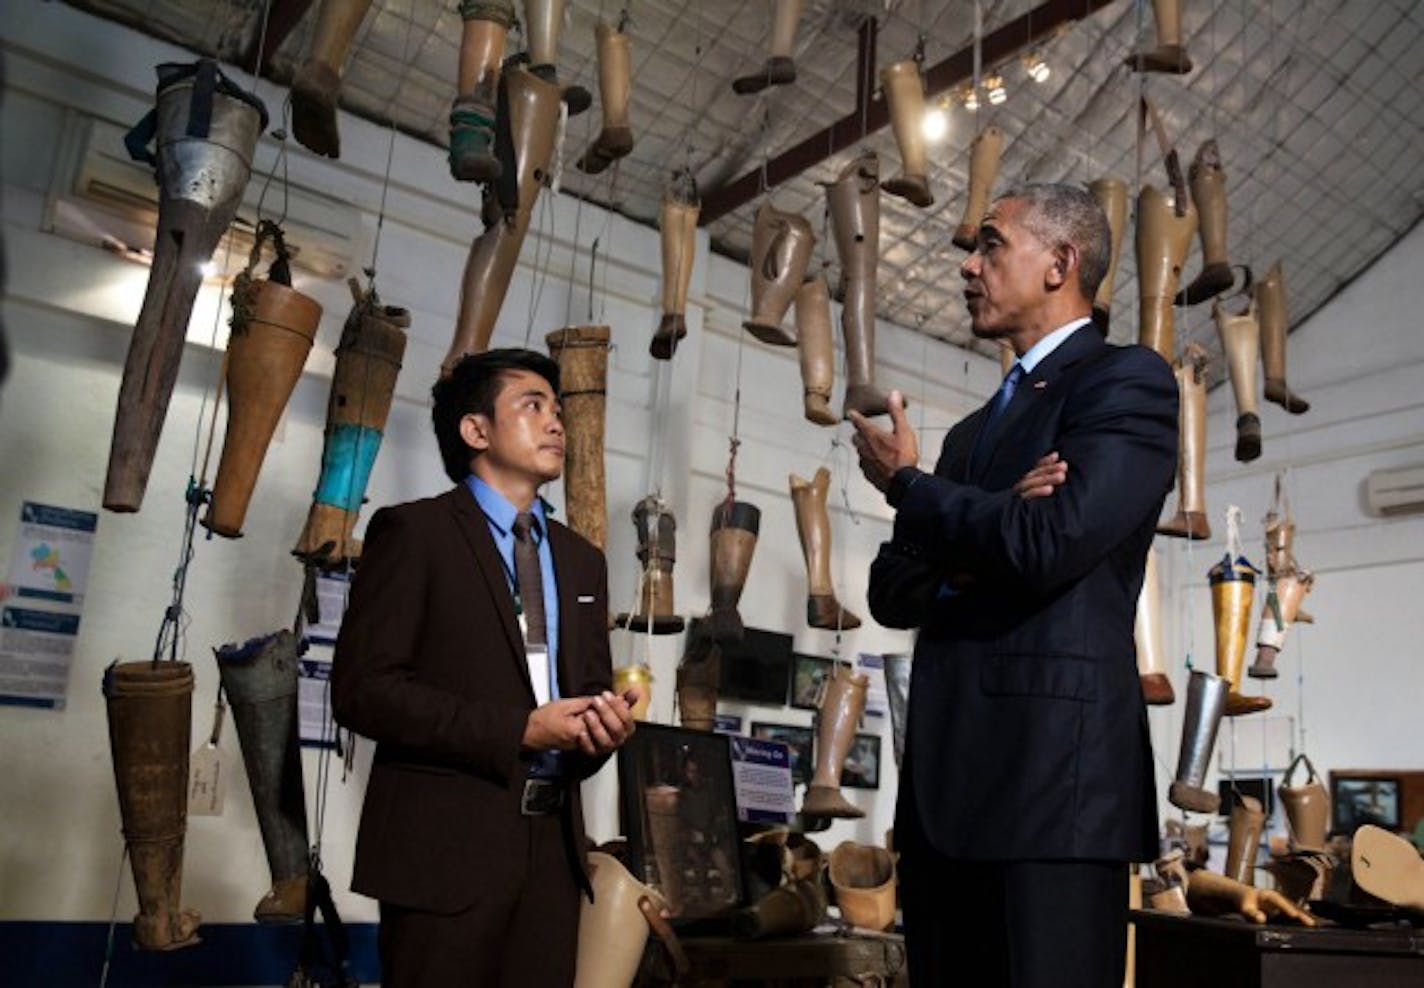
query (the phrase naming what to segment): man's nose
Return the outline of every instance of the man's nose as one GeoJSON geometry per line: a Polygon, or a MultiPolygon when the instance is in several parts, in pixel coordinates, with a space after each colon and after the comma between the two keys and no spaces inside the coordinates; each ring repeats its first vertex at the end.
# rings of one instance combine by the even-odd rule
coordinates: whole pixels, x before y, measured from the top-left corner
{"type": "Polygon", "coordinates": [[[972,252],[961,262],[960,269],[961,277],[966,280],[977,276],[979,268],[979,255],[977,249],[972,252]]]}

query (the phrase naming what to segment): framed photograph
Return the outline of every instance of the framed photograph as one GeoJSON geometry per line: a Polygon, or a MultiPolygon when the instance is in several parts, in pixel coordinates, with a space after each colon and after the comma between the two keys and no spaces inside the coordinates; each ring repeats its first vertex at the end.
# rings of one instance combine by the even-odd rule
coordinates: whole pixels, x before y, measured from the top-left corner
{"type": "Polygon", "coordinates": [[[750,737],[766,740],[784,742],[791,750],[791,767],[793,784],[808,783],[812,775],[813,763],[814,729],[810,727],[764,722],[751,722],[750,737]]]}
{"type": "Polygon", "coordinates": [[[880,735],[866,734],[857,734],[843,766],[840,782],[841,787],[868,789],[879,789],[881,741],[880,735]]]}
{"type": "Polygon", "coordinates": [[[790,698],[790,707],[802,709],[815,709],[817,696],[822,683],[830,674],[832,667],[832,659],[797,653],[793,653],[791,669],[790,698]]]}
{"type": "Polygon", "coordinates": [[[1360,825],[1371,824],[1393,831],[1401,830],[1401,780],[1398,776],[1385,774],[1354,774],[1330,772],[1331,834],[1352,834],[1360,825]]]}
{"type": "Polygon", "coordinates": [[[622,828],[628,840],[630,870],[641,880],[657,889],[667,899],[673,920],[692,920],[723,914],[743,904],[743,888],[728,736],[642,722],[617,755],[622,828]]]}

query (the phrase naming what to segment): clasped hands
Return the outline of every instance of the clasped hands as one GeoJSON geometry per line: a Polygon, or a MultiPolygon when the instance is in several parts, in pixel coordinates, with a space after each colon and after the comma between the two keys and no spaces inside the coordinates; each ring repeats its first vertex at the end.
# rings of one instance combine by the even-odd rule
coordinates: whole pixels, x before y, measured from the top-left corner
{"type": "Polygon", "coordinates": [[[578,750],[593,757],[610,754],[623,744],[634,732],[636,724],[631,709],[642,696],[639,687],[631,687],[619,696],[607,690],[597,695],[555,699],[538,707],[529,713],[521,743],[524,748],[531,751],[562,750],[567,751],[578,750]]]}

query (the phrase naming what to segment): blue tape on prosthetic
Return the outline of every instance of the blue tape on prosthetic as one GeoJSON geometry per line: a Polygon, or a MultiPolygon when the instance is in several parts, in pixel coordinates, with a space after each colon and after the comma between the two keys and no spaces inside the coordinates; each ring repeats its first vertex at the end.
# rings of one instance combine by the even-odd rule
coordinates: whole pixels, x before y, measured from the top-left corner
{"type": "Polygon", "coordinates": [[[322,474],[314,496],[318,502],[352,512],[359,511],[382,438],[382,431],[353,424],[340,424],[327,436],[323,454],[322,474]]]}

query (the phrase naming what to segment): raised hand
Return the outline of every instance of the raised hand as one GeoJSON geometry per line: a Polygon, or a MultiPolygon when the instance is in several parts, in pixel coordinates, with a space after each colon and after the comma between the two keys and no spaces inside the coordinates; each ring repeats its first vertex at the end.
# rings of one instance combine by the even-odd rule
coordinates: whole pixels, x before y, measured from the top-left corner
{"type": "Polygon", "coordinates": [[[918,465],[918,443],[916,435],[906,416],[903,395],[896,389],[888,396],[888,409],[891,419],[892,428],[887,430],[876,427],[864,416],[853,409],[847,413],[856,431],[852,441],[859,456],[860,467],[867,480],[880,491],[886,491],[895,472],[905,467],[918,465]]]}

